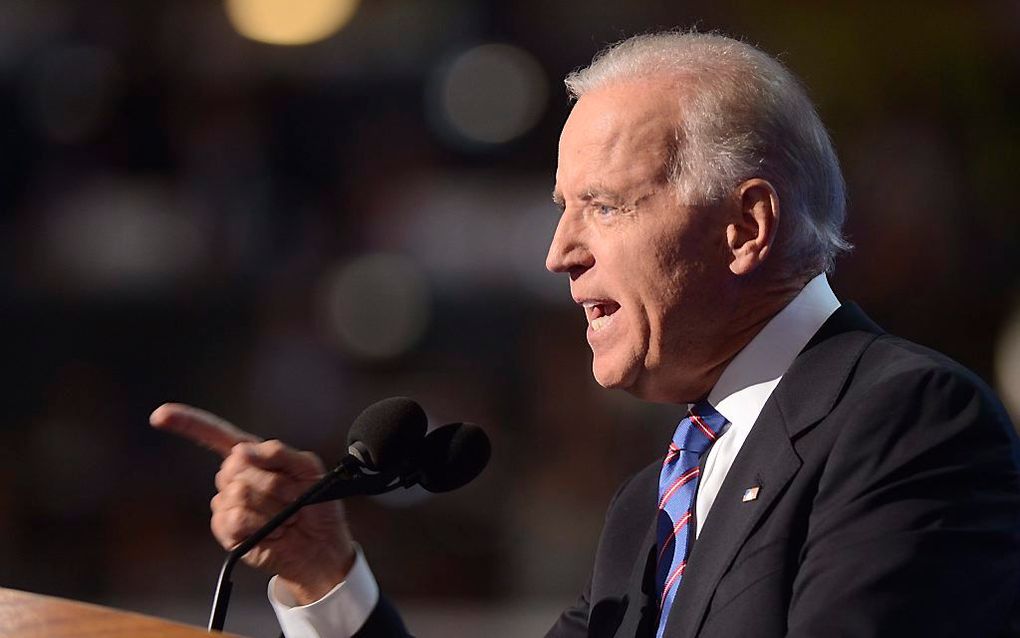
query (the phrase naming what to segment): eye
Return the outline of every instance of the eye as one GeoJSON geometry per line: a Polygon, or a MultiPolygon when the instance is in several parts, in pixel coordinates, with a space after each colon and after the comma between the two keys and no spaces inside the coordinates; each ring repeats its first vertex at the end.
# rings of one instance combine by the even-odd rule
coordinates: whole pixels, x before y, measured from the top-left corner
{"type": "Polygon", "coordinates": [[[604,217],[608,217],[613,215],[618,211],[617,207],[611,205],[605,204],[596,203],[594,206],[594,210],[597,216],[604,217]]]}

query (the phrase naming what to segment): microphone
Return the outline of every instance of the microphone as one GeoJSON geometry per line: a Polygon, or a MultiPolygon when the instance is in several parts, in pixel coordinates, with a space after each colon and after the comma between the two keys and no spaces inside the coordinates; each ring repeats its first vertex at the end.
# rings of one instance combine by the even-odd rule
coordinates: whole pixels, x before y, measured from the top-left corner
{"type": "Polygon", "coordinates": [[[466,485],[480,474],[491,456],[491,445],[484,431],[471,423],[452,423],[439,427],[426,435],[427,417],[419,404],[407,397],[391,397],[369,406],[353,422],[348,435],[348,454],[329,472],[307,491],[228,553],[218,580],[208,627],[208,631],[222,631],[232,586],[230,575],[238,560],[304,506],[356,495],[374,495],[417,484],[434,493],[450,491],[466,485]]]}
{"type": "MultiPolygon", "coordinates": [[[[352,474],[348,480],[337,481],[316,494],[305,504],[313,504],[358,495],[374,495],[391,491],[399,487],[409,488],[416,484],[433,493],[439,493],[458,489],[476,478],[486,466],[491,456],[491,445],[485,432],[476,425],[468,423],[450,423],[428,432],[423,441],[408,457],[408,461],[394,483],[391,474],[374,475],[361,473],[352,474]]],[[[352,444],[350,457],[359,458],[356,444],[352,444]]]]}
{"type": "Polygon", "coordinates": [[[402,471],[413,457],[425,436],[427,425],[427,415],[418,403],[406,397],[391,397],[380,401],[368,407],[354,420],[348,434],[349,455],[340,461],[342,465],[353,457],[360,467],[374,472],[394,474],[402,471]]]}
{"type": "Polygon", "coordinates": [[[411,399],[404,397],[392,397],[373,404],[367,408],[355,419],[348,434],[349,452],[338,464],[301,496],[286,507],[228,553],[221,570],[216,589],[208,627],[208,631],[222,631],[232,586],[230,575],[238,560],[303,507],[312,503],[359,494],[378,494],[393,488],[389,486],[395,476],[406,471],[413,459],[415,450],[421,446],[427,427],[427,418],[421,406],[411,399]],[[323,498],[328,491],[330,498],[323,498]]]}
{"type": "Polygon", "coordinates": [[[419,463],[417,482],[425,489],[434,493],[445,492],[460,488],[476,478],[486,466],[491,456],[491,445],[484,431],[476,425],[468,423],[453,423],[442,426],[428,433],[425,439],[419,463]]]}

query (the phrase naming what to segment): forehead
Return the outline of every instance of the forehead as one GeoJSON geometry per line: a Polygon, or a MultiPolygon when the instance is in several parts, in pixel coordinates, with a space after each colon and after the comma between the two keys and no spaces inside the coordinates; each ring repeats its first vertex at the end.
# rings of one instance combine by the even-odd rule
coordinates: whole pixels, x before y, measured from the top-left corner
{"type": "Polygon", "coordinates": [[[574,190],[586,190],[593,183],[606,184],[613,188],[626,188],[642,182],[665,180],[668,156],[674,144],[679,115],[679,99],[675,84],[659,80],[642,80],[612,84],[586,94],[578,100],[564,126],[559,145],[559,162],[557,170],[557,192],[569,197],[574,190]]]}

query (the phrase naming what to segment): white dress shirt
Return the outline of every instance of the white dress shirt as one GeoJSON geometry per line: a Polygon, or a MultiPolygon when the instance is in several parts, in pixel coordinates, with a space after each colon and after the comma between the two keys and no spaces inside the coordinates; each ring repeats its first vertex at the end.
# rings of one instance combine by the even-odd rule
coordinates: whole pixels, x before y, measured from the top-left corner
{"type": "MultiPolygon", "coordinates": [[[[768,399],[797,355],[840,304],[823,274],[816,277],[746,345],[726,367],[708,397],[708,401],[729,423],[710,451],[700,478],[696,500],[697,526],[695,533],[699,533],[729,469],[768,399]]],[[[271,578],[268,589],[269,598],[287,638],[349,638],[364,624],[379,599],[378,586],[359,547],[354,565],[346,580],[338,585],[321,599],[308,605],[298,607],[285,589],[276,587],[277,577],[271,578]]]]}
{"type": "Polygon", "coordinates": [[[768,399],[798,354],[822,325],[839,308],[840,303],[829,286],[825,274],[813,278],[791,302],[768,322],[765,326],[729,363],[709,394],[708,401],[730,423],[710,449],[700,478],[696,500],[697,524],[695,535],[699,533],[725,478],[737,455],[768,399]]]}
{"type": "Polygon", "coordinates": [[[284,586],[277,587],[277,575],[270,579],[268,587],[269,598],[286,638],[350,638],[364,625],[379,599],[379,591],[377,583],[360,548],[356,547],[355,561],[346,579],[317,601],[300,607],[284,586]]]}

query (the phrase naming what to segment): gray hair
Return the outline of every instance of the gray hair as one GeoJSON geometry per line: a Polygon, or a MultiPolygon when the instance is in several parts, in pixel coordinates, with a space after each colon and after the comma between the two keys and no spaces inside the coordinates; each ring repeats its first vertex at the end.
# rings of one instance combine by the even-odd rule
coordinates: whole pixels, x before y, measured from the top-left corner
{"type": "Polygon", "coordinates": [[[674,75],[684,82],[678,97],[682,114],[676,130],[676,145],[667,169],[682,201],[693,205],[717,202],[746,180],[757,176],[770,182],[779,194],[783,214],[780,219],[778,252],[785,255],[786,263],[797,274],[811,275],[831,270],[836,256],[852,248],[841,232],[846,213],[845,184],[831,140],[803,86],[782,63],[753,46],[715,33],[672,31],[631,37],[600,52],[588,67],[571,73],[564,80],[571,97],[578,99],[590,91],[614,83],[655,76],[674,75]]]}

